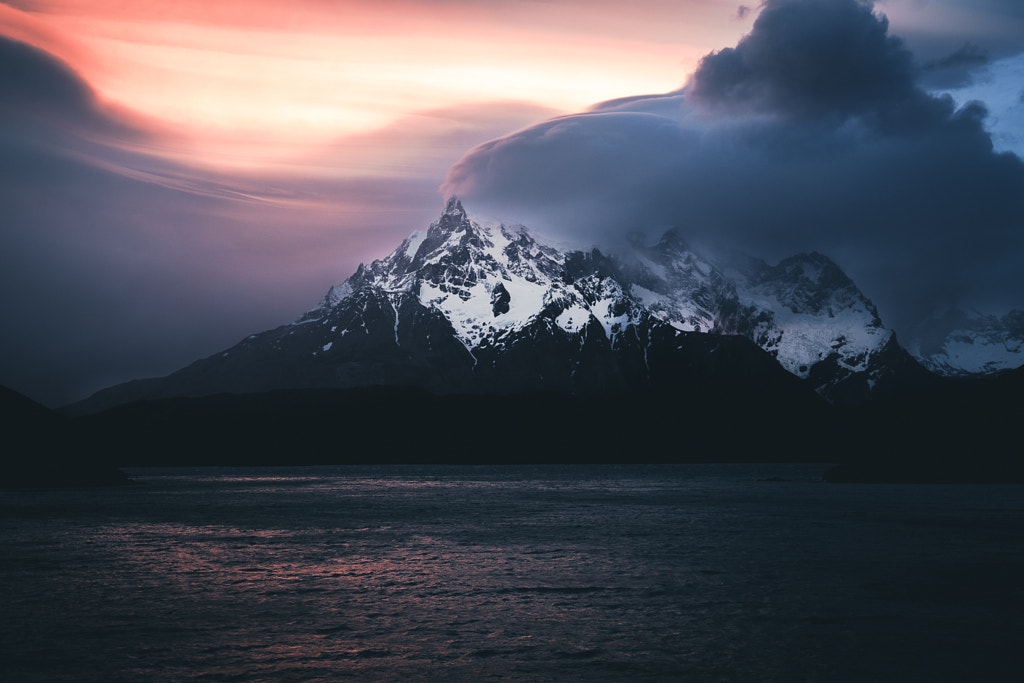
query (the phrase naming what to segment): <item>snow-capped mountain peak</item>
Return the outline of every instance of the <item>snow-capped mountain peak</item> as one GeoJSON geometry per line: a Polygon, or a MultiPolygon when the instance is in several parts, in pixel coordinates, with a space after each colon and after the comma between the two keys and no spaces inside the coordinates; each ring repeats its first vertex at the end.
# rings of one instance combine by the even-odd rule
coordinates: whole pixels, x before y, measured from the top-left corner
{"type": "Polygon", "coordinates": [[[652,389],[673,392],[748,392],[806,390],[795,376],[834,402],[860,402],[922,369],[899,347],[871,304],[836,264],[821,254],[800,254],[773,266],[750,256],[709,257],[688,244],[682,231],[671,231],[650,247],[636,241],[624,254],[558,249],[535,238],[526,227],[477,219],[466,211],[458,197],[450,197],[441,216],[424,230],[412,232],[391,254],[358,268],[346,281],[329,289],[318,305],[288,325],[250,336],[235,346],[163,378],[107,392],[92,405],[151,397],[314,387],[417,386],[439,393],[508,393],[548,391],[595,395],[652,389]]]}
{"type": "Polygon", "coordinates": [[[341,305],[345,293],[371,287],[388,298],[396,314],[404,298],[441,315],[465,349],[474,355],[481,348],[501,348],[523,331],[543,324],[573,337],[591,329],[614,345],[628,329],[659,324],[674,331],[745,336],[759,345],[791,373],[812,381],[819,392],[828,397],[835,386],[855,376],[869,393],[887,369],[879,360],[894,341],[872,304],[836,264],[820,253],[797,254],[773,266],[750,256],[734,256],[724,261],[705,257],[689,245],[682,230],[669,230],[652,247],[636,243],[628,253],[608,256],[600,252],[561,251],[535,240],[524,227],[479,221],[466,212],[459,198],[450,197],[441,216],[424,232],[414,232],[388,257],[361,268],[345,283],[332,289],[313,313],[324,315],[324,304],[341,305]]]}
{"type": "Polygon", "coordinates": [[[566,255],[534,239],[523,227],[481,222],[468,216],[458,198],[453,196],[447,201],[444,214],[423,233],[414,232],[389,256],[362,267],[345,283],[331,289],[324,302],[310,313],[324,314],[323,303],[330,301],[337,303],[342,292],[370,287],[389,294],[392,298],[411,297],[422,305],[441,314],[451,325],[458,339],[470,351],[482,345],[499,345],[508,334],[533,324],[546,315],[562,330],[575,333],[593,319],[609,332],[623,323],[622,316],[614,314],[611,299],[622,296],[621,290],[605,287],[601,297],[594,293],[602,289],[590,282],[586,293],[573,285],[566,273],[566,255]]]}

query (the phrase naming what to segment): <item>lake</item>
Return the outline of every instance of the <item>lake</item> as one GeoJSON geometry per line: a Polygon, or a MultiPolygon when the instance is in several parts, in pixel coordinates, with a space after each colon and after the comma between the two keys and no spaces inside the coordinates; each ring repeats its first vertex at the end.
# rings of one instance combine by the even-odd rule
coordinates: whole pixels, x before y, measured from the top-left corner
{"type": "Polygon", "coordinates": [[[1024,679],[1024,487],[1011,485],[837,485],[819,481],[827,465],[748,465],[449,467],[441,466],[149,469],[128,470],[141,485],[99,489],[0,492],[0,678],[4,681],[290,681],[383,680],[992,681],[1024,679]]]}

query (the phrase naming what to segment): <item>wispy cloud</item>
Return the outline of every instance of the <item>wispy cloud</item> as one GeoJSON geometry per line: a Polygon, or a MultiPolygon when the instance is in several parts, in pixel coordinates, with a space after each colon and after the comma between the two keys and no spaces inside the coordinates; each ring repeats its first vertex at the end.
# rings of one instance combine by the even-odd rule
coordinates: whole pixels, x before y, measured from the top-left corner
{"type": "Polygon", "coordinates": [[[347,277],[361,261],[377,258],[414,228],[431,221],[439,206],[438,181],[467,146],[550,115],[552,110],[519,103],[497,103],[411,114],[378,131],[289,150],[276,164],[227,170],[192,162],[182,142],[136,126],[106,105],[67,64],[23,43],[0,39],[0,292],[0,314],[6,332],[0,340],[0,382],[27,390],[50,404],[66,402],[117,381],[166,372],[236,341],[250,332],[286,322],[317,301],[327,287],[347,277]]]}
{"type": "MultiPolygon", "coordinates": [[[[506,208],[501,217],[547,221],[584,240],[611,237],[623,228],[687,226],[704,239],[736,240],[771,255],[799,248],[830,250],[888,306],[948,288],[951,295],[983,297],[1016,264],[1017,161],[991,154],[977,107],[957,108],[922,94],[888,68],[873,101],[913,104],[904,115],[909,126],[928,118],[915,135],[897,126],[899,106],[867,106],[850,90],[833,86],[828,101],[802,95],[796,75],[751,71],[735,82],[721,79],[700,107],[681,86],[710,50],[736,44],[757,15],[790,3],[748,4],[744,13],[735,0],[560,1],[394,0],[195,1],[20,0],[1,3],[0,82],[0,312],[0,381],[54,404],[115,381],[166,372],[254,331],[289,319],[364,261],[380,256],[412,229],[425,226],[441,207],[438,186],[454,163],[447,187],[467,193],[470,209],[506,208]],[[896,277],[914,243],[912,288],[896,277]],[[625,97],[563,118],[554,116],[620,95],[625,97]],[[467,149],[492,139],[457,163],[467,149]]],[[[1015,1],[887,0],[878,3],[898,32],[913,51],[912,69],[952,58],[968,41],[991,58],[981,71],[960,60],[977,88],[1007,76],[1007,59],[1023,41],[1021,5],[1015,1]]],[[[891,67],[906,56],[898,50],[872,55],[891,67]]],[[[828,58],[817,72],[848,78],[828,58]]],[[[879,35],[877,24],[864,22],[867,35],[879,35]]]]}

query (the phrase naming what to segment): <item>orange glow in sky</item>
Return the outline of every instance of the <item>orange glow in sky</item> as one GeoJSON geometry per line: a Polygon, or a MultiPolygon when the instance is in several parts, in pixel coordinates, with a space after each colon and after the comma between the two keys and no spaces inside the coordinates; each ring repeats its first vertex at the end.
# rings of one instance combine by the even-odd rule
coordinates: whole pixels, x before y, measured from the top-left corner
{"type": "Polygon", "coordinates": [[[619,3],[573,0],[562,2],[476,2],[470,0],[350,2],[246,0],[158,0],[142,3],[107,0],[28,0],[15,9],[0,4],[0,33],[39,46],[69,63],[106,103],[142,115],[148,123],[187,141],[188,152],[222,164],[281,156],[283,150],[380,130],[421,112],[481,103],[517,102],[562,112],[577,111],[596,102],[617,97],[671,90],[681,86],[700,58],[715,46],[733,44],[751,22],[737,18],[734,0],[695,0],[674,3],[650,0],[625,7],[619,3]]]}

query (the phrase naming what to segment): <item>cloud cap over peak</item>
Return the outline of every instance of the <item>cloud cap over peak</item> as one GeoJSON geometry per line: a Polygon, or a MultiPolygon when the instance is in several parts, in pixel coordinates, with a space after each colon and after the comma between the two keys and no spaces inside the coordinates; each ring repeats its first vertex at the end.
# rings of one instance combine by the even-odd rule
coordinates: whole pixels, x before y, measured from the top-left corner
{"type": "Polygon", "coordinates": [[[929,96],[918,84],[913,56],[869,4],[852,0],[768,0],[750,32],[735,47],[707,55],[691,82],[678,92],[613,100],[577,115],[558,118],[476,147],[450,169],[443,190],[460,195],[471,209],[533,223],[573,241],[610,244],[639,229],[653,234],[677,226],[695,243],[721,243],[772,259],[808,251],[824,252],[838,262],[875,301],[887,323],[898,328],[950,302],[982,308],[1024,306],[1024,281],[1016,275],[1024,265],[1024,163],[1013,154],[996,154],[982,125],[987,111],[975,102],[957,110],[950,98],[929,96]]]}

